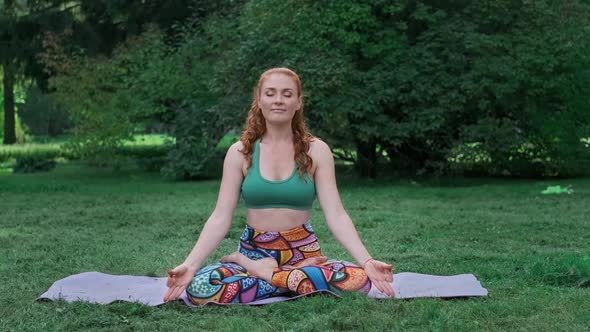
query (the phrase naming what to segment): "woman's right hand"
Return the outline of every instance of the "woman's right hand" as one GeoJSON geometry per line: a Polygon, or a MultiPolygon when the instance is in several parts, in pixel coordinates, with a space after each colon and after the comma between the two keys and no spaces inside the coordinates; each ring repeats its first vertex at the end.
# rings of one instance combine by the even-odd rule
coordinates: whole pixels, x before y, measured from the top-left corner
{"type": "Polygon", "coordinates": [[[179,265],[173,269],[168,271],[168,277],[167,282],[168,290],[164,296],[164,301],[169,301],[176,300],[180,297],[187,287],[193,278],[197,269],[184,263],[179,265]]]}

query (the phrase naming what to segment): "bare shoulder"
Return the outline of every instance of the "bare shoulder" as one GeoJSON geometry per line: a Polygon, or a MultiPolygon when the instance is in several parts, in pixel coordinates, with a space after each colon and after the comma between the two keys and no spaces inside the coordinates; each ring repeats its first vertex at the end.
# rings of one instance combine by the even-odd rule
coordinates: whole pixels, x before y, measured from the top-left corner
{"type": "Polygon", "coordinates": [[[313,152],[319,153],[324,153],[331,150],[328,144],[316,136],[311,142],[310,145],[310,153],[315,153],[313,152]]]}
{"type": "Polygon", "coordinates": [[[328,144],[326,143],[322,140],[316,137],[311,141],[310,148],[310,155],[314,161],[319,161],[332,158],[333,160],[332,152],[328,144]]]}
{"type": "Polygon", "coordinates": [[[229,147],[228,152],[233,151],[234,153],[236,152],[241,154],[241,152],[240,152],[243,148],[244,146],[242,141],[240,140],[238,140],[229,147]]]}
{"type": "Polygon", "coordinates": [[[242,150],[244,145],[241,141],[237,141],[231,145],[227,151],[226,156],[225,155],[226,162],[235,163],[241,165],[242,161],[244,160],[244,156],[241,151],[242,150]]]}

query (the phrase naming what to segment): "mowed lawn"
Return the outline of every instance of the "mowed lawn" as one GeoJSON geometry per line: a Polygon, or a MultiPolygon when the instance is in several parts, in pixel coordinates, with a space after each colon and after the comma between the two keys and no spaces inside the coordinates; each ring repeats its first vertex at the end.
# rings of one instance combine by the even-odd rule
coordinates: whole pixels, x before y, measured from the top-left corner
{"type": "MultiPolygon", "coordinates": [[[[339,180],[341,196],[366,245],[374,257],[394,263],[397,272],[407,271],[443,275],[473,273],[490,292],[487,298],[458,299],[374,300],[352,292],[340,298],[320,296],[259,307],[242,306],[189,308],[179,303],[170,303],[157,308],[127,303],[107,305],[34,301],[56,280],[85,271],[98,271],[114,274],[165,276],[166,270],[181,263],[194,244],[200,229],[215,205],[219,181],[187,182],[164,181],[158,174],[103,170],[71,164],[61,165],[50,173],[24,175],[0,174],[0,331],[77,330],[191,330],[263,331],[290,330],[316,331],[331,330],[444,330],[453,331],[498,330],[587,331],[590,326],[590,179],[546,180],[447,180],[439,182],[339,180]],[[571,185],[575,191],[572,195],[541,195],[542,189],[554,184],[571,185]]],[[[350,258],[329,233],[317,201],[311,218],[325,254],[334,258],[350,258]]],[[[245,209],[242,201],[228,235],[210,262],[234,250],[245,223],[245,209]]]]}

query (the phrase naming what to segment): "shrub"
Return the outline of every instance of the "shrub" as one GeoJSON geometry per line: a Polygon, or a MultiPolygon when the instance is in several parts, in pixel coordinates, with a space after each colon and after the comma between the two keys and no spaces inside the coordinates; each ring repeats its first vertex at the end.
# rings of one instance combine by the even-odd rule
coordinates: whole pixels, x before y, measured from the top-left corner
{"type": "Polygon", "coordinates": [[[154,145],[152,146],[148,145],[144,146],[138,145],[123,146],[118,149],[117,154],[130,157],[134,160],[139,167],[148,171],[160,171],[165,165],[167,161],[167,154],[170,152],[171,146],[167,144],[165,145],[154,145]]]}
{"type": "Polygon", "coordinates": [[[27,90],[27,94],[25,102],[19,108],[19,115],[23,123],[29,128],[32,135],[54,136],[63,135],[69,127],[69,118],[67,112],[48,96],[43,94],[38,87],[33,87],[27,90]]]}
{"type": "Polygon", "coordinates": [[[54,159],[60,157],[67,158],[71,156],[57,144],[16,144],[18,145],[0,146],[0,162],[6,161],[12,159],[54,159]]]}
{"type": "Polygon", "coordinates": [[[28,156],[26,157],[21,157],[16,159],[16,162],[13,168],[13,172],[18,173],[46,172],[56,167],[57,162],[53,159],[47,159],[42,157],[32,156],[28,156]]]}
{"type": "Polygon", "coordinates": [[[487,174],[492,161],[490,154],[483,148],[483,144],[480,142],[472,142],[458,145],[451,149],[447,160],[451,171],[461,173],[473,175],[482,175],[487,174]]]}
{"type": "MultiPolygon", "coordinates": [[[[167,156],[167,163],[161,172],[167,177],[177,179],[197,179],[219,177],[223,167],[223,160],[227,149],[218,149],[217,147],[220,141],[231,128],[229,124],[235,116],[227,112],[221,111],[214,107],[206,108],[199,108],[196,103],[190,103],[177,111],[175,122],[175,133],[176,141],[167,156]]],[[[228,145],[224,140],[223,146],[228,145]]]]}

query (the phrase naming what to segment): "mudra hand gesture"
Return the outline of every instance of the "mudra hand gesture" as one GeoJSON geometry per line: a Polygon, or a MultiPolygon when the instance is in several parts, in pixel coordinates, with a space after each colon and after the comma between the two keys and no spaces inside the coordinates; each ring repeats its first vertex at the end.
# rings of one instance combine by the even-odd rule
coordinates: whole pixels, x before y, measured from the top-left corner
{"type": "Polygon", "coordinates": [[[197,269],[188,265],[183,263],[173,269],[168,271],[167,285],[168,289],[164,297],[164,301],[171,301],[176,300],[180,297],[187,287],[193,278],[197,269]]]}
{"type": "Polygon", "coordinates": [[[365,261],[362,266],[373,285],[380,291],[390,297],[394,297],[395,293],[390,283],[393,281],[393,266],[389,264],[370,258],[365,261]]]}

